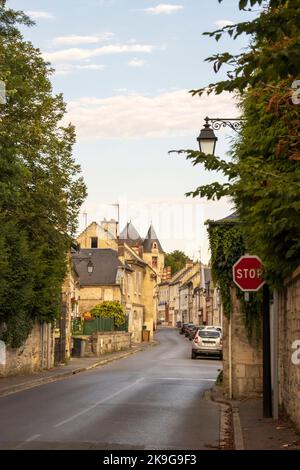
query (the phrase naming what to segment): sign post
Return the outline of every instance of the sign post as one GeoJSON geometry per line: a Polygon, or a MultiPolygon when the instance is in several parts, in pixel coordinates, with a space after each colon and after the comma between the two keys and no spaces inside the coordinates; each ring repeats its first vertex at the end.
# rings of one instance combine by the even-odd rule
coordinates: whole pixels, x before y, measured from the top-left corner
{"type": "Polygon", "coordinates": [[[270,340],[270,299],[269,286],[267,285],[262,277],[262,262],[257,256],[245,255],[240,258],[233,266],[233,280],[237,287],[244,292],[256,292],[263,287],[263,416],[268,418],[272,416],[272,402],[271,379],[271,363],[270,340]]]}

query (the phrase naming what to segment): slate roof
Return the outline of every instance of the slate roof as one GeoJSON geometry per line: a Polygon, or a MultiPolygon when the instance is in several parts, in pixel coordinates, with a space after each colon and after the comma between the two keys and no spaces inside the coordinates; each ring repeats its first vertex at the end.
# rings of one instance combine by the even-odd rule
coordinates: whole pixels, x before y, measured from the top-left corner
{"type": "Polygon", "coordinates": [[[130,245],[131,246],[136,244],[140,245],[144,242],[136,229],[132,223],[133,222],[128,222],[125,227],[120,234],[120,239],[126,241],[126,243],[130,245]]]}
{"type": "Polygon", "coordinates": [[[153,224],[151,224],[146,237],[144,241],[143,246],[144,252],[149,253],[152,251],[152,248],[154,241],[157,245],[158,250],[160,253],[164,253],[163,249],[159,241],[155,231],[152,225],[153,224]]]}
{"type": "Polygon", "coordinates": [[[237,223],[239,220],[239,213],[236,211],[224,218],[220,219],[216,221],[210,221],[208,222],[212,225],[220,225],[230,223],[237,223]]]}
{"type": "Polygon", "coordinates": [[[98,285],[112,285],[116,284],[117,269],[124,266],[118,258],[118,252],[111,249],[83,249],[72,256],[75,268],[79,276],[81,286],[98,285]],[[91,260],[94,266],[93,273],[89,274],[87,266],[89,262],[91,260]]]}

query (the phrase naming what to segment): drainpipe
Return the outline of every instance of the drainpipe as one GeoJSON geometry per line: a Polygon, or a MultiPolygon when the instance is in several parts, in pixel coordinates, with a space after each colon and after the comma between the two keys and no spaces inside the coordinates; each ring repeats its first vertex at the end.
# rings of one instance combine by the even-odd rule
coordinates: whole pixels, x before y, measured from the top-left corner
{"type": "Polygon", "coordinates": [[[229,363],[229,399],[232,400],[233,393],[232,392],[232,324],[231,315],[228,321],[229,321],[229,363]]]}
{"type": "Polygon", "coordinates": [[[279,397],[279,393],[278,386],[279,382],[278,371],[278,322],[279,306],[278,291],[276,288],[273,293],[273,304],[271,310],[271,369],[272,391],[272,400],[273,416],[274,420],[278,420],[279,397]]]}

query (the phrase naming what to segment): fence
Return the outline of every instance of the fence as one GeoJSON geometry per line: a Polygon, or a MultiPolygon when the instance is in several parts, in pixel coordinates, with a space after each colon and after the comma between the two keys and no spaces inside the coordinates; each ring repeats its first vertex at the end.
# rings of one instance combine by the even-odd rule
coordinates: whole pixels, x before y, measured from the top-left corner
{"type": "Polygon", "coordinates": [[[97,317],[91,320],[83,320],[80,318],[74,319],[72,325],[72,335],[90,335],[93,333],[100,332],[123,331],[128,332],[128,317],[126,316],[124,324],[119,327],[114,326],[114,322],[112,318],[107,318],[97,317]]]}

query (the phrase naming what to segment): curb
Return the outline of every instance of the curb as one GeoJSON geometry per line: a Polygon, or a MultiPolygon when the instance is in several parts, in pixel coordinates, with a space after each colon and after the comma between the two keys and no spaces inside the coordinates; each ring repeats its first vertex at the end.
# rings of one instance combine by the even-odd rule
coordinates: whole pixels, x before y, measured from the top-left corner
{"type": "Polygon", "coordinates": [[[228,411],[230,411],[231,417],[232,430],[233,436],[234,450],[245,450],[244,441],[240,418],[239,412],[239,408],[237,406],[233,406],[229,400],[223,399],[219,399],[213,396],[213,390],[212,388],[206,396],[206,398],[214,402],[219,403],[221,407],[220,414],[220,449],[225,449],[228,436],[231,432],[230,426],[227,415],[228,411]]]}
{"type": "Polygon", "coordinates": [[[239,411],[238,407],[234,407],[232,408],[233,422],[234,440],[235,450],[245,450],[242,430],[240,418],[239,411]]]}
{"type": "MultiPolygon", "coordinates": [[[[0,391],[0,398],[14,394],[23,391],[38,387],[39,386],[58,381],[77,374],[82,372],[89,371],[107,364],[117,360],[125,358],[135,354],[142,351],[146,349],[146,347],[139,347],[134,350],[126,352],[118,356],[113,357],[109,358],[103,359],[89,366],[75,369],[68,371],[64,373],[60,373],[49,377],[42,378],[25,383],[5,388],[0,391]]],[[[159,344],[156,340],[146,346],[156,346],[159,344]]]]}

